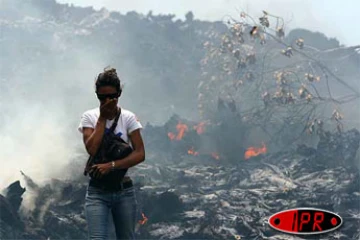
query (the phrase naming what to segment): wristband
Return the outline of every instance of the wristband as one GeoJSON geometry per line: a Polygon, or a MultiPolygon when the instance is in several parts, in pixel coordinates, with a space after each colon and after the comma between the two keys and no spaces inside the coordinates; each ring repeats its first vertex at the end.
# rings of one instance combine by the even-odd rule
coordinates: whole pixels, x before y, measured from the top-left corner
{"type": "Polygon", "coordinates": [[[115,168],[115,162],[113,160],[111,163],[112,170],[116,169],[115,168]]]}

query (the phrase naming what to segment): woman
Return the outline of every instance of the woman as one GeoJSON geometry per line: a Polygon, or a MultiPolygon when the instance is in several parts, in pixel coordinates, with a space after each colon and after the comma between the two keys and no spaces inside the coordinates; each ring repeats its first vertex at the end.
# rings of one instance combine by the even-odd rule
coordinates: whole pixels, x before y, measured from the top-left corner
{"type": "MultiPolygon", "coordinates": [[[[145,153],[144,146],[140,130],[142,126],[136,117],[132,112],[118,106],[118,100],[122,91],[120,80],[117,75],[116,70],[112,68],[104,71],[98,75],[96,82],[96,93],[100,103],[99,107],[86,111],[82,116],[78,130],[83,134],[83,142],[88,153],[93,157],[96,153],[101,143],[102,138],[112,125],[116,116],[120,111],[120,116],[118,120],[117,126],[114,131],[116,135],[121,137],[124,141],[129,143],[133,147],[133,152],[125,158],[107,163],[94,165],[92,169],[96,175],[100,177],[105,175],[114,169],[123,169],[130,168],[144,161],[145,157],[145,153]]],[[[117,239],[135,239],[135,231],[137,204],[134,189],[128,171],[125,176],[121,184],[123,190],[115,191],[102,190],[101,186],[93,185],[91,179],[88,186],[85,201],[85,210],[89,239],[108,239],[108,224],[109,214],[111,213],[113,219],[117,239]]]]}

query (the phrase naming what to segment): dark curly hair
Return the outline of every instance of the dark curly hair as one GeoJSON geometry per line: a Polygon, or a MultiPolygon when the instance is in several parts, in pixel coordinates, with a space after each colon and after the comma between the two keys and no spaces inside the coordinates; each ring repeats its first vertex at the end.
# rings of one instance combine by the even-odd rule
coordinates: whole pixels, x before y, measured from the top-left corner
{"type": "Polygon", "coordinates": [[[115,87],[120,97],[122,90],[121,83],[115,68],[105,68],[103,72],[99,74],[96,80],[95,85],[96,89],[96,93],[97,93],[99,88],[103,86],[110,86],[115,87]]]}

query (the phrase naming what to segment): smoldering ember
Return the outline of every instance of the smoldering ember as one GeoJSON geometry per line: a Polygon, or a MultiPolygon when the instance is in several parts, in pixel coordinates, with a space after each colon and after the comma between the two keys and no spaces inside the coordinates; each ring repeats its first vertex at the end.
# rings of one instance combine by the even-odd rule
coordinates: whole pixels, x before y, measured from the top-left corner
{"type": "MultiPolygon", "coordinates": [[[[146,160],[134,168],[133,176],[139,207],[136,230],[137,239],[360,239],[359,120],[359,108],[360,46],[343,46],[335,39],[329,39],[323,34],[297,28],[287,34],[284,18],[263,10],[258,20],[244,12],[220,22],[198,21],[190,11],[184,20],[173,20],[174,15],[153,15],[151,11],[146,16],[133,12],[124,15],[104,9],[97,11],[91,8],[81,8],[44,0],[28,0],[24,6],[22,1],[4,0],[0,17],[0,30],[8,34],[0,39],[9,58],[0,57],[1,65],[7,61],[14,65],[4,70],[4,79],[12,79],[15,70],[31,76],[29,68],[40,68],[43,76],[52,76],[55,66],[66,66],[71,56],[96,48],[97,44],[103,46],[110,59],[118,59],[123,53],[116,47],[120,40],[133,52],[133,60],[140,70],[136,82],[147,89],[162,85],[168,101],[161,100],[158,92],[146,91],[143,95],[146,103],[137,96],[134,104],[150,106],[149,114],[172,110],[171,114],[162,124],[144,123],[143,133],[146,149],[146,160]],[[279,232],[269,227],[268,218],[276,212],[297,207],[311,207],[331,211],[341,216],[344,222],[337,231],[311,236],[296,236],[279,232]],[[28,67],[20,68],[24,63],[11,55],[10,50],[17,49],[16,44],[23,47],[23,59],[31,60],[28,67]],[[25,36],[31,40],[31,48],[25,40],[17,36],[25,36]],[[44,61],[50,68],[43,68],[44,61]],[[41,35],[43,42],[36,41],[41,35]]],[[[87,239],[87,228],[84,213],[84,198],[88,179],[81,174],[87,158],[85,149],[75,153],[77,159],[71,168],[79,168],[72,180],[53,178],[43,183],[23,169],[20,179],[11,183],[0,195],[0,239],[87,239]],[[25,198],[32,199],[32,208],[24,206],[25,198]]],[[[10,90],[13,84],[20,84],[15,81],[3,81],[5,89],[10,90]]],[[[48,84],[45,78],[39,77],[40,84],[48,84]]],[[[79,108],[78,104],[67,104],[74,108],[79,108]]],[[[114,229],[111,229],[111,238],[115,238],[114,229]]],[[[36,95],[28,101],[37,101],[36,95]]],[[[72,113],[80,109],[67,109],[72,113]]]]}

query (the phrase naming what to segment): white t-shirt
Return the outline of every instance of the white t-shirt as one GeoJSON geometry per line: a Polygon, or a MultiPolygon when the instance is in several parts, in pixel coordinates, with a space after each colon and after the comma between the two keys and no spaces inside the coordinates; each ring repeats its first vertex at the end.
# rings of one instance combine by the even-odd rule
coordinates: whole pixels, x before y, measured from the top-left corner
{"type": "MultiPolygon", "coordinates": [[[[124,141],[131,145],[131,142],[129,138],[130,133],[137,129],[142,129],[142,126],[138,119],[134,113],[128,110],[121,108],[121,112],[120,116],[118,120],[117,126],[114,131],[116,135],[120,136],[124,141]]],[[[79,132],[83,133],[83,127],[95,128],[97,122],[100,115],[100,111],[99,107],[92,109],[87,111],[83,113],[80,123],[78,127],[79,132]]],[[[113,123],[114,119],[112,120],[106,120],[106,126],[105,133],[109,130],[113,123]]],[[[127,170],[126,176],[127,176],[131,168],[127,170]]]]}

